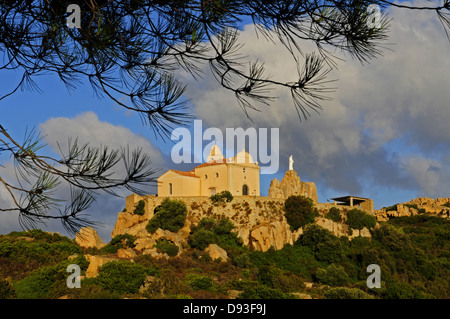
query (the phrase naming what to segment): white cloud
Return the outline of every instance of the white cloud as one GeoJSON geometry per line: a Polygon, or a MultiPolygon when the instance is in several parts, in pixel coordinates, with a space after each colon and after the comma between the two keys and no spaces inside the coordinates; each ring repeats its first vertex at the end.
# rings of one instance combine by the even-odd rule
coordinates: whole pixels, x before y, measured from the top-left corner
{"type": "MultiPolygon", "coordinates": [[[[450,77],[449,42],[435,12],[393,8],[389,15],[392,19],[388,50],[383,51],[384,55],[363,66],[357,61],[348,59],[344,62],[338,62],[338,69],[333,71],[330,78],[337,78],[338,91],[331,95],[333,101],[321,104],[325,108],[319,116],[312,112],[312,117],[300,123],[288,92],[273,91],[280,98],[268,108],[261,107],[262,112],[250,112],[255,124],[245,118],[232,94],[214,83],[212,75],[208,73],[204,80],[188,87],[197,114],[211,126],[222,128],[227,127],[280,127],[280,144],[281,163],[287,162],[287,157],[292,153],[296,159],[296,169],[301,176],[306,175],[308,179],[341,192],[354,192],[370,196],[370,187],[386,186],[412,190],[412,197],[418,194],[436,194],[432,190],[443,180],[437,178],[435,172],[425,165],[409,161],[410,155],[402,152],[413,149],[428,163],[449,154],[450,138],[450,92],[448,88],[450,77]]],[[[243,51],[253,59],[264,61],[267,70],[274,78],[289,81],[296,76],[296,68],[290,55],[277,43],[268,42],[263,38],[256,40],[253,26],[249,25],[241,33],[239,42],[245,44],[243,51]]],[[[439,168],[442,173],[450,170],[442,164],[439,168]]],[[[304,47],[307,52],[312,49],[309,42],[304,47]]]]}
{"type": "Polygon", "coordinates": [[[39,129],[45,137],[46,141],[54,150],[58,151],[58,142],[63,146],[67,146],[67,142],[70,137],[73,142],[76,137],[80,144],[88,143],[93,146],[97,146],[101,145],[106,146],[110,149],[118,149],[129,146],[131,150],[140,147],[146,153],[150,155],[152,162],[156,165],[163,165],[163,160],[160,153],[150,142],[147,138],[135,134],[128,128],[118,125],[117,126],[107,122],[100,121],[97,115],[93,112],[87,112],[72,118],[61,117],[57,118],[52,118],[39,125],[39,129]]]}
{"type": "MultiPolygon", "coordinates": [[[[79,146],[87,142],[91,146],[107,145],[110,150],[128,146],[131,150],[141,147],[150,157],[152,161],[152,168],[165,167],[161,153],[145,137],[137,135],[127,128],[101,121],[94,112],[87,112],[72,118],[61,117],[57,118],[52,118],[39,125],[40,132],[45,136],[45,140],[54,152],[58,152],[58,141],[63,150],[67,149],[68,138],[78,138],[79,146]]],[[[101,222],[96,226],[100,236],[106,241],[110,239],[110,235],[117,218],[117,213],[125,206],[125,198],[130,192],[124,189],[116,192],[122,197],[115,197],[111,195],[99,192],[95,202],[86,212],[89,216],[89,220],[101,222]]],[[[8,213],[0,213],[0,233],[5,233],[15,230],[20,230],[16,214],[7,212],[8,213]]],[[[12,162],[6,162],[1,170],[0,175],[12,182],[17,182],[12,162]]],[[[60,222],[56,221],[49,221],[47,225],[37,225],[42,229],[66,234],[60,222]]],[[[55,192],[55,198],[69,199],[70,190],[68,184],[62,183],[55,192]]],[[[0,187],[0,207],[12,207],[11,199],[4,188],[0,187]]],[[[120,175],[119,171],[114,173],[120,175]]]]}

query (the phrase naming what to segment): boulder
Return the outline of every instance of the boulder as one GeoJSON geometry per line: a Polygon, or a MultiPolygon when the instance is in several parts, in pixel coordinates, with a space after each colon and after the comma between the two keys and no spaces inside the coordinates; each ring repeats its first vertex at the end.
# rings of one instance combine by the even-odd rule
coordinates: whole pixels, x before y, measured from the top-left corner
{"type": "Polygon", "coordinates": [[[75,241],[80,247],[87,248],[93,248],[91,247],[101,248],[106,245],[102,242],[102,240],[96,230],[95,230],[91,227],[84,227],[80,229],[80,230],[76,235],[75,241]]]}
{"type": "Polygon", "coordinates": [[[222,262],[228,261],[227,260],[228,258],[227,253],[225,250],[216,244],[210,244],[206,249],[205,247],[205,252],[208,253],[212,260],[215,260],[220,258],[222,262]]]}
{"type": "Polygon", "coordinates": [[[264,223],[257,226],[251,230],[249,237],[249,244],[255,249],[263,252],[268,250],[272,247],[277,250],[281,249],[287,244],[293,244],[293,237],[288,224],[285,222],[280,221],[276,221],[271,223],[264,223]]]}
{"type": "Polygon", "coordinates": [[[122,248],[117,250],[117,256],[120,258],[131,259],[136,257],[137,256],[136,253],[133,249],[129,248],[122,248]]]}

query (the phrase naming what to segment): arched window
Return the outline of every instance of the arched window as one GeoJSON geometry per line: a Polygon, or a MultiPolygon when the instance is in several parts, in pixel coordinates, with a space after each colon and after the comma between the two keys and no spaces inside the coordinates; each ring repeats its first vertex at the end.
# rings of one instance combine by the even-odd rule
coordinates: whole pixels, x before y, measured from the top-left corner
{"type": "Polygon", "coordinates": [[[248,195],[248,187],[245,183],[242,188],[242,195],[248,195]]]}
{"type": "Polygon", "coordinates": [[[169,183],[169,195],[172,195],[173,191],[173,187],[172,183],[169,183]]]}

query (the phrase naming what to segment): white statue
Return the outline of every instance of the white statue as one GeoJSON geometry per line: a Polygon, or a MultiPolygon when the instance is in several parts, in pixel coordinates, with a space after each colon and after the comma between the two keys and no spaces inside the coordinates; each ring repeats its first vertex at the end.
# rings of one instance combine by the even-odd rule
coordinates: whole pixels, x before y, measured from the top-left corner
{"type": "Polygon", "coordinates": [[[294,162],[292,154],[289,158],[289,170],[293,170],[293,164],[294,162]]]}

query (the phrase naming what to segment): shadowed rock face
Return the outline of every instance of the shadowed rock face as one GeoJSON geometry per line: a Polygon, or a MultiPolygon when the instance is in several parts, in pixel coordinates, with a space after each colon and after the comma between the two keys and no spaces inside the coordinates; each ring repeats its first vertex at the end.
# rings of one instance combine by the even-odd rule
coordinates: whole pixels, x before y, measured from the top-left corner
{"type": "Polygon", "coordinates": [[[294,170],[288,170],[283,178],[280,183],[277,179],[272,180],[269,188],[268,197],[273,198],[285,199],[292,195],[299,195],[308,197],[312,199],[314,203],[318,203],[318,199],[316,185],[312,182],[304,182],[300,181],[300,178],[294,170]]]}
{"type": "Polygon", "coordinates": [[[80,229],[80,230],[76,235],[75,241],[80,247],[87,248],[95,247],[97,248],[101,248],[106,245],[102,242],[102,240],[96,231],[91,227],[84,227],[80,229]]]}

